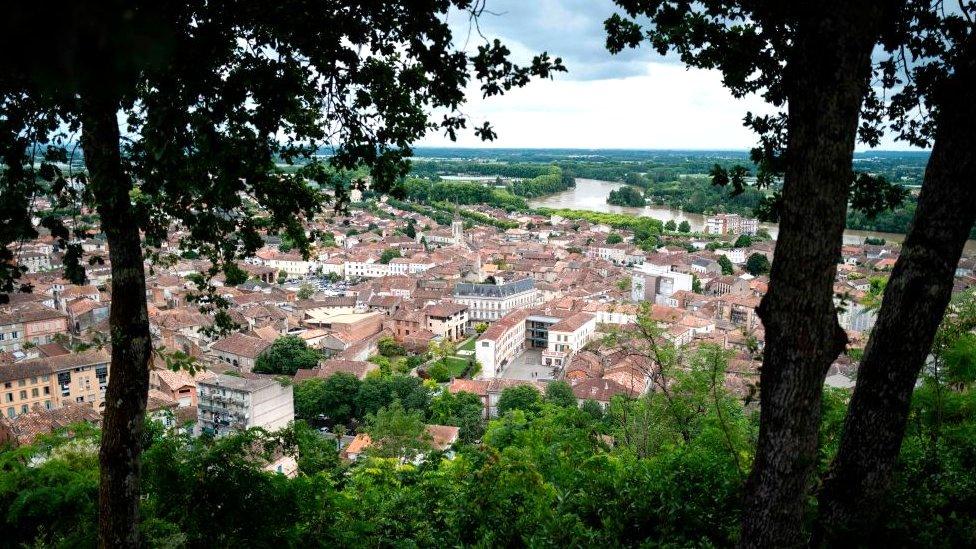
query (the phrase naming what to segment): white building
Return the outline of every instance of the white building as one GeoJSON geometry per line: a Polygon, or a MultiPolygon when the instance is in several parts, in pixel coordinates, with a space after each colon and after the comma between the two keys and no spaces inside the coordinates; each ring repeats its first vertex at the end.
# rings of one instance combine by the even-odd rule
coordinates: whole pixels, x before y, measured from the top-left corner
{"type": "Polygon", "coordinates": [[[709,234],[724,235],[728,234],[732,235],[741,234],[755,235],[758,231],[759,225],[757,219],[751,218],[745,218],[737,214],[726,214],[722,213],[707,217],[705,221],[705,232],[709,234]]]}
{"type": "Polygon", "coordinates": [[[468,306],[468,316],[470,322],[475,323],[484,321],[493,322],[501,319],[514,310],[535,306],[539,302],[540,294],[534,285],[533,279],[525,278],[501,284],[482,284],[460,283],[455,286],[453,299],[456,303],[468,306]]]}
{"type": "Polygon", "coordinates": [[[476,340],[475,355],[476,359],[482,366],[482,376],[489,378],[497,377],[512,360],[520,355],[525,348],[526,342],[526,320],[529,312],[523,309],[515,311],[492,325],[476,340]]]}
{"type": "Polygon", "coordinates": [[[746,258],[745,249],[741,248],[734,249],[715,249],[715,255],[724,255],[734,264],[742,264],[746,262],[746,258]]]}
{"type": "Polygon", "coordinates": [[[548,327],[548,345],[541,355],[544,366],[563,367],[572,355],[593,339],[597,323],[596,316],[585,312],[581,312],[568,317],[548,327]]]}
{"type": "Polygon", "coordinates": [[[694,278],[692,274],[676,272],[671,270],[670,266],[657,265],[649,263],[645,263],[634,267],[632,271],[632,299],[638,302],[647,300],[662,305],[676,306],[671,297],[676,291],[692,291],[693,282],[694,278]]]}
{"type": "Polygon", "coordinates": [[[255,379],[247,379],[234,376],[218,375],[214,379],[198,381],[198,427],[201,432],[221,436],[234,431],[257,427],[272,431],[285,427],[294,420],[293,389],[291,385],[283,385],[272,379],[265,378],[255,379]]]}

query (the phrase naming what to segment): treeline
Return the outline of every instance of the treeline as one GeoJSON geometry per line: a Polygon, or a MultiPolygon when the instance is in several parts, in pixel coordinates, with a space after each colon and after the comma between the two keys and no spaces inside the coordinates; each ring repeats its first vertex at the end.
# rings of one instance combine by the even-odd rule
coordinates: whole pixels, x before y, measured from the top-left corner
{"type": "Polygon", "coordinates": [[[686,177],[676,181],[656,182],[644,177],[642,180],[645,193],[652,203],[666,206],[687,212],[703,214],[722,211],[752,217],[754,210],[760,203],[764,196],[763,192],[749,186],[739,195],[731,196],[729,188],[713,185],[709,177],[686,177]]]}
{"type": "Polygon", "coordinates": [[[485,176],[499,176],[509,178],[529,179],[549,174],[550,167],[548,164],[536,163],[486,161],[463,160],[414,160],[411,164],[411,175],[432,179],[436,179],[443,175],[454,175],[459,174],[485,176]]]}
{"type": "Polygon", "coordinates": [[[518,223],[511,220],[495,218],[479,212],[462,208],[455,208],[453,204],[444,202],[436,202],[426,205],[387,197],[387,204],[398,209],[421,214],[429,217],[441,226],[449,226],[452,222],[455,211],[460,217],[468,219],[477,224],[492,226],[504,230],[519,227],[518,223]]]}
{"type": "MultiPolygon", "coordinates": [[[[852,208],[848,210],[847,221],[847,228],[851,229],[895,233],[906,234],[911,223],[914,218],[917,205],[917,197],[909,195],[904,198],[902,205],[891,210],[881,212],[873,219],[863,213],[852,208]]],[[[970,239],[976,239],[976,226],[970,230],[970,239]]]]}
{"type": "Polygon", "coordinates": [[[548,173],[530,179],[518,181],[514,181],[510,186],[511,193],[521,197],[532,198],[564,191],[575,186],[575,179],[573,175],[569,173],[565,173],[559,167],[551,166],[548,173]]]}
{"type": "Polygon", "coordinates": [[[604,224],[617,229],[624,229],[632,231],[634,235],[634,242],[644,250],[649,251],[656,248],[663,230],[663,223],[659,220],[649,217],[624,214],[597,212],[586,210],[539,208],[534,212],[543,215],[556,215],[566,219],[583,220],[596,224],[604,224]]]}
{"type": "Polygon", "coordinates": [[[523,210],[527,208],[527,203],[523,198],[515,196],[506,190],[472,182],[438,182],[416,178],[409,178],[402,183],[404,194],[407,200],[428,204],[436,202],[445,202],[464,205],[479,204],[493,206],[510,211],[523,210]]]}
{"type": "Polygon", "coordinates": [[[612,205],[636,207],[642,207],[646,205],[645,196],[641,190],[631,185],[627,185],[617,190],[612,190],[609,194],[606,202],[612,205]]]}

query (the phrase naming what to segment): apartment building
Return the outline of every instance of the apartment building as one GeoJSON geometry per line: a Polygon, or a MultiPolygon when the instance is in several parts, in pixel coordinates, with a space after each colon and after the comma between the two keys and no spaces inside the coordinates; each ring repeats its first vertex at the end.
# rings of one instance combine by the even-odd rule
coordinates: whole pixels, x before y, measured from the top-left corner
{"type": "Polygon", "coordinates": [[[522,353],[526,345],[526,320],[530,314],[525,308],[512,312],[493,324],[478,338],[475,348],[476,359],[482,366],[482,375],[489,378],[497,377],[508,364],[522,353]]]}
{"type": "Polygon", "coordinates": [[[559,321],[548,328],[548,345],[542,354],[543,365],[562,368],[570,357],[593,339],[596,329],[596,316],[585,312],[580,312],[559,321]]]}
{"type": "Polygon", "coordinates": [[[101,410],[108,381],[110,356],[106,350],[91,350],[85,352],[33,359],[0,366],[0,406],[5,417],[12,418],[28,412],[36,406],[45,409],[54,409],[69,403],[86,404],[97,410],[101,410]]]}
{"type": "Polygon", "coordinates": [[[0,352],[19,350],[26,344],[40,345],[52,342],[57,334],[68,334],[68,317],[64,313],[38,303],[31,302],[20,306],[0,310],[0,352]]]}
{"type": "Polygon", "coordinates": [[[535,306],[539,302],[540,295],[531,278],[517,280],[500,284],[488,284],[460,283],[455,286],[453,297],[456,303],[468,306],[468,317],[470,323],[498,321],[514,310],[535,306]]]}
{"type": "Polygon", "coordinates": [[[293,389],[291,385],[283,385],[273,379],[267,378],[250,379],[226,375],[218,375],[211,379],[198,381],[198,405],[197,426],[200,432],[219,437],[235,431],[258,427],[268,430],[276,430],[288,425],[294,418],[293,389]]]}
{"type": "Polygon", "coordinates": [[[707,217],[705,221],[705,231],[707,234],[724,235],[734,235],[741,234],[754,235],[758,232],[759,224],[757,219],[751,218],[745,218],[737,214],[727,214],[723,213],[707,217]]]}

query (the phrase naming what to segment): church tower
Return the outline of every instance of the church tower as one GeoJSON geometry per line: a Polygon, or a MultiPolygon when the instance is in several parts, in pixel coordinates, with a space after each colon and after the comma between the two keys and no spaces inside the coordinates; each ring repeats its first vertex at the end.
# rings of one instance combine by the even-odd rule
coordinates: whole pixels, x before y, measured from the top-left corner
{"type": "Polygon", "coordinates": [[[453,241],[455,245],[459,245],[464,242],[463,235],[464,227],[463,222],[455,211],[454,217],[451,225],[453,241]]]}

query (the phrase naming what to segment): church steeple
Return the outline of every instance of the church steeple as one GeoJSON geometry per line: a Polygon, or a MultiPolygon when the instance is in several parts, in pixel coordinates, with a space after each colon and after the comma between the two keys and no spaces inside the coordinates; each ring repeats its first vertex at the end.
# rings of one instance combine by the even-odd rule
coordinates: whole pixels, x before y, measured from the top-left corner
{"type": "Polygon", "coordinates": [[[451,224],[453,241],[455,245],[461,245],[464,241],[464,234],[463,236],[464,227],[463,222],[458,213],[458,207],[456,203],[455,207],[453,219],[451,224]]]}

